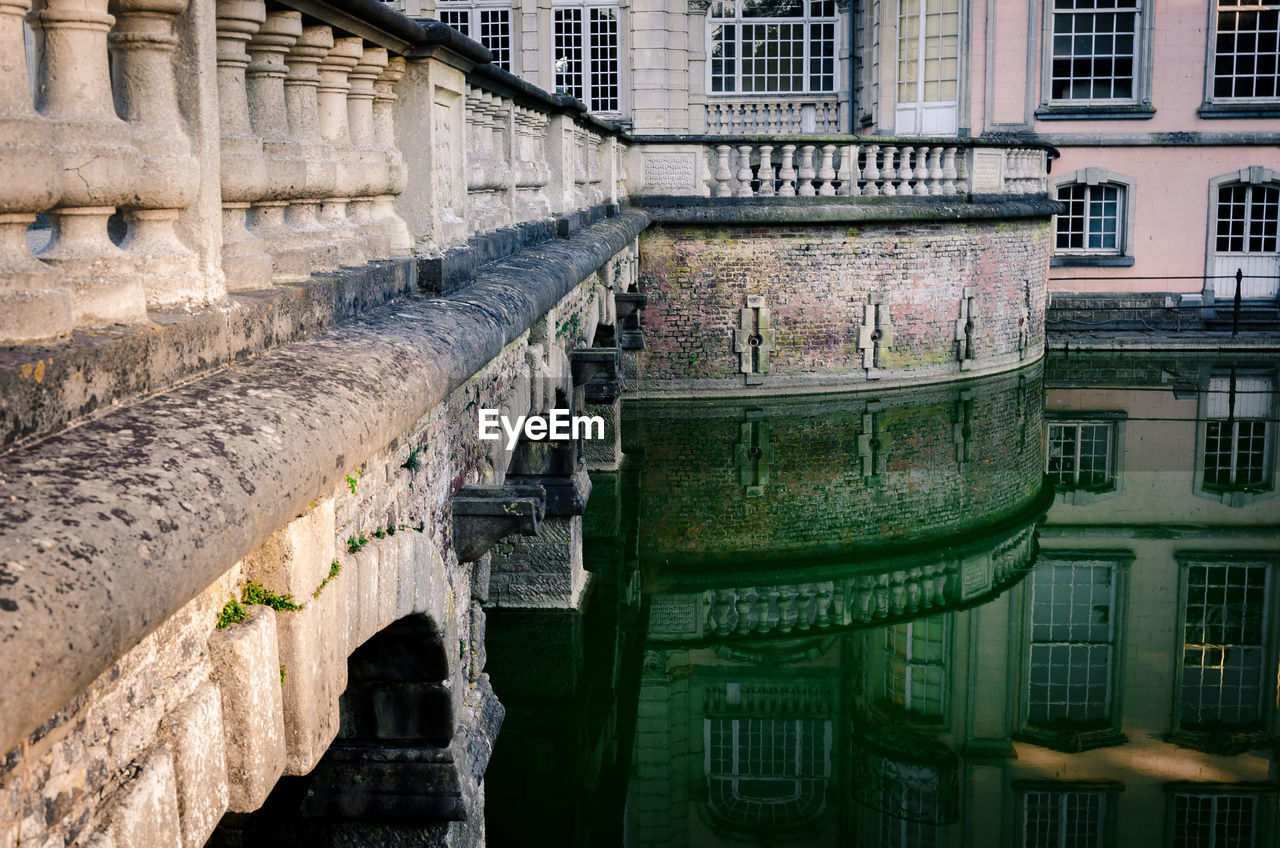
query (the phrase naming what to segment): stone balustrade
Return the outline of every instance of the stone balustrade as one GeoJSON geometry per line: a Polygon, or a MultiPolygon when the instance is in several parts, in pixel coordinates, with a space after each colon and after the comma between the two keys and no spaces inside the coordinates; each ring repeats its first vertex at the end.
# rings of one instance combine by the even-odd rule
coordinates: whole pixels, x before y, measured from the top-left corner
{"type": "Polygon", "coordinates": [[[776,140],[707,138],[698,144],[685,139],[637,138],[629,151],[640,184],[632,186],[632,195],[758,198],[773,197],[925,197],[1043,195],[1046,191],[1046,149],[1035,147],[992,147],[956,144],[955,140],[931,139],[910,140],[878,139],[871,143],[862,137],[797,138],[783,135],[776,140]]]}
{"type": "Polygon", "coordinates": [[[833,96],[808,99],[785,98],[729,100],[717,98],[707,101],[705,122],[707,135],[725,135],[834,134],[842,132],[845,122],[839,97],[833,96]]]}
{"type": "Polygon", "coordinates": [[[617,130],[590,117],[577,100],[547,94],[491,66],[485,49],[435,21],[412,21],[382,4],[355,0],[337,5],[246,0],[0,0],[0,255],[0,344],[49,343],[77,328],[143,322],[154,312],[187,312],[221,304],[228,293],[299,283],[314,275],[416,253],[434,254],[478,234],[610,203],[625,196],[617,130]],[[8,60],[25,56],[24,19],[34,31],[32,62],[8,60]],[[51,238],[29,231],[39,215],[49,219],[51,238]]]}

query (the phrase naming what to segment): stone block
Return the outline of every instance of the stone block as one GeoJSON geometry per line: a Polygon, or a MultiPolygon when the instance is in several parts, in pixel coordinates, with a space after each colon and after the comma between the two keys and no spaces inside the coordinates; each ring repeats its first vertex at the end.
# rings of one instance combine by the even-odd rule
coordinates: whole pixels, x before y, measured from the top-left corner
{"type": "Polygon", "coordinates": [[[286,760],[285,734],[280,681],[280,666],[275,612],[268,607],[255,605],[245,621],[215,632],[209,639],[209,651],[214,670],[213,677],[221,693],[227,774],[229,782],[229,809],[236,812],[250,812],[260,807],[283,771],[286,760]]]}
{"type": "Polygon", "coordinates": [[[389,625],[397,618],[396,614],[398,593],[400,560],[398,556],[399,550],[393,538],[380,540],[370,547],[376,547],[378,559],[376,611],[376,629],[381,630],[389,625]]]}
{"type": "Polygon", "coordinates": [[[274,533],[244,560],[244,572],[247,577],[258,581],[271,590],[281,594],[292,594],[299,604],[309,598],[325,577],[335,556],[335,511],[333,498],[325,498],[274,533]]]}
{"type": "Polygon", "coordinates": [[[202,684],[163,721],[161,728],[163,738],[173,752],[182,843],[187,848],[199,848],[204,845],[228,807],[229,793],[225,756],[221,698],[218,688],[207,682],[202,684]]]}
{"type": "Polygon", "coordinates": [[[103,834],[115,848],[183,848],[175,774],[171,753],[162,746],[155,746],[147,751],[135,762],[136,772],[131,780],[122,787],[105,818],[107,823],[103,834]]]}
{"type": "Polygon", "coordinates": [[[345,655],[339,660],[332,646],[340,626],[337,593],[324,592],[319,599],[312,599],[301,611],[280,613],[277,617],[278,640],[282,678],[282,700],[286,753],[285,773],[300,775],[311,771],[338,732],[338,670],[335,661],[345,665],[345,655]]]}
{"type": "Polygon", "coordinates": [[[546,518],[537,537],[513,537],[493,547],[490,583],[491,606],[517,608],[577,608],[588,577],[582,563],[582,516],[546,518]]]}
{"type": "Polygon", "coordinates": [[[426,615],[439,624],[444,621],[445,600],[448,590],[448,584],[444,561],[429,534],[423,533],[414,533],[410,537],[412,544],[412,555],[416,569],[414,610],[426,615]]]}
{"type": "Polygon", "coordinates": [[[417,564],[414,556],[415,546],[409,537],[412,531],[402,530],[388,540],[396,566],[396,590],[394,619],[397,620],[412,613],[417,595],[416,581],[417,577],[417,564]]]}
{"type": "Polygon", "coordinates": [[[355,594],[355,605],[357,612],[357,621],[354,641],[350,645],[351,651],[365,642],[379,630],[379,596],[378,592],[380,559],[378,546],[370,544],[353,556],[357,564],[356,572],[357,582],[353,587],[355,594]]]}

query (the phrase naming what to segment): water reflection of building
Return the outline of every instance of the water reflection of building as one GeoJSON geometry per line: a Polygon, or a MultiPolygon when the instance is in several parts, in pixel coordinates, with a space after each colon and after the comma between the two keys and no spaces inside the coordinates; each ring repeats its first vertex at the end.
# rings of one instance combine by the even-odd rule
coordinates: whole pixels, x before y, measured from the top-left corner
{"type": "MultiPolygon", "coordinates": [[[[1277,568],[1280,564],[1280,500],[1274,498],[1276,364],[1253,360],[1233,364],[1166,357],[1051,360],[1046,365],[1047,412],[1025,411],[1047,441],[1034,437],[1037,475],[1047,470],[1058,490],[1046,521],[1013,576],[966,600],[962,571],[942,569],[933,593],[907,579],[927,551],[937,563],[1000,559],[999,539],[1017,537],[1018,529],[996,520],[1010,505],[966,515],[962,531],[897,546],[904,528],[892,528],[886,552],[863,547],[851,560],[785,549],[785,522],[756,524],[772,555],[735,568],[723,555],[746,520],[715,522],[770,496],[800,504],[809,484],[780,419],[752,437],[753,478],[745,482],[731,428],[688,441],[670,417],[646,440],[631,439],[631,508],[614,512],[627,551],[608,553],[624,572],[641,562],[646,627],[632,708],[617,708],[632,758],[618,830],[629,846],[799,845],[1066,848],[1145,844],[1195,848],[1266,848],[1276,844],[1277,568]],[[697,488],[718,494],[672,545],[658,521],[660,497],[691,505],[697,488]],[[686,451],[682,468],[648,476],[663,432],[686,451]],[[835,583],[873,576],[868,620],[853,614],[856,594],[835,592],[835,583]]],[[[993,496],[1024,470],[1018,428],[983,424],[1018,414],[1016,380],[990,396],[971,386],[967,398],[923,395],[919,406],[882,399],[897,425],[877,433],[885,485],[934,503],[993,496]],[[978,410],[967,432],[971,451],[929,452],[944,415],[930,404],[969,402],[978,410]],[[971,465],[978,456],[1006,476],[985,476],[971,465]],[[921,465],[912,469],[905,445],[923,446],[921,465]]],[[[1039,410],[1040,382],[1024,377],[1020,386],[1039,410]]],[[[826,444],[810,453],[816,465],[839,453],[826,444]]],[[[891,498],[883,498],[877,516],[891,522],[891,498]]],[[[854,440],[864,432],[856,415],[846,429],[854,440]]],[[[852,513],[843,527],[871,527],[852,513]]]]}

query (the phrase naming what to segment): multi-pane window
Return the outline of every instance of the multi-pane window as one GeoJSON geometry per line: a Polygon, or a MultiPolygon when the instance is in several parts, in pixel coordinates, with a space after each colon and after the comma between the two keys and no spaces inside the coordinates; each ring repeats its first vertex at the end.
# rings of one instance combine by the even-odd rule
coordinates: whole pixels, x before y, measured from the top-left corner
{"type": "Polygon", "coordinates": [[[1214,46],[1213,99],[1275,99],[1280,97],[1280,3],[1275,0],[1218,0],[1214,46]]]}
{"type": "Polygon", "coordinates": [[[511,71],[512,45],[511,8],[509,4],[501,6],[486,4],[470,3],[465,0],[440,0],[437,11],[438,19],[468,37],[478,41],[490,51],[494,63],[505,70],[511,71]]]}
{"type": "Polygon", "coordinates": [[[1104,819],[1106,812],[1106,794],[1102,792],[1070,791],[1061,792],[1034,791],[1023,795],[1022,848],[1101,848],[1104,844],[1104,819]]]}
{"type": "Polygon", "coordinates": [[[1109,255],[1118,255],[1124,252],[1125,188],[1115,184],[1090,185],[1079,183],[1072,183],[1058,187],[1057,199],[1065,205],[1065,211],[1056,216],[1056,230],[1055,251],[1061,253],[1109,255]]]}
{"type": "Polygon", "coordinates": [[[1255,725],[1261,720],[1262,696],[1265,684],[1267,608],[1269,568],[1262,564],[1192,564],[1186,566],[1180,724],[1188,728],[1255,725]]]}
{"type": "Polygon", "coordinates": [[[1114,427],[1113,423],[1056,422],[1048,424],[1048,450],[1046,472],[1060,489],[1106,490],[1114,486],[1114,427]]]}
{"type": "Polygon", "coordinates": [[[818,93],[834,91],[838,16],[835,0],[713,0],[709,16],[710,91],[714,94],[818,93]]]}
{"type": "Polygon", "coordinates": [[[1240,375],[1232,382],[1230,377],[1212,377],[1208,391],[1203,454],[1203,488],[1212,491],[1268,490],[1272,484],[1272,444],[1274,423],[1271,419],[1274,400],[1273,381],[1268,376],[1240,375]]]}
{"type": "Polygon", "coordinates": [[[1256,841],[1258,797],[1252,795],[1198,794],[1179,794],[1175,796],[1174,831],[1173,848],[1262,848],[1256,841]]]}
{"type": "Polygon", "coordinates": [[[960,0],[898,0],[895,131],[900,134],[950,134],[955,132],[958,119],[960,0]]]}
{"type": "Polygon", "coordinates": [[[557,3],[553,8],[554,69],[556,92],[580,98],[592,112],[615,113],[620,110],[619,15],[618,5],[566,4],[557,3]]]}
{"type": "Polygon", "coordinates": [[[921,716],[932,718],[942,718],[945,706],[946,619],[942,615],[886,627],[884,638],[885,661],[884,685],[887,698],[898,707],[921,716]]]}
{"type": "Polygon", "coordinates": [[[880,815],[881,848],[933,848],[938,844],[939,822],[941,818],[941,783],[938,769],[928,766],[885,760],[881,767],[881,779],[885,794],[885,807],[880,815]]]}
{"type": "Polygon", "coordinates": [[[1140,0],[1052,0],[1052,54],[1050,66],[1050,99],[1054,101],[1131,101],[1136,97],[1135,74],[1141,4],[1140,0]]]}
{"type": "Polygon", "coordinates": [[[707,718],[705,722],[706,759],[704,765],[708,786],[708,802],[718,814],[740,824],[779,825],[806,821],[824,810],[830,768],[831,726],[829,721],[809,719],[707,718]]]}
{"type": "Polygon", "coordinates": [[[1114,633],[1115,565],[1088,563],[1049,563],[1039,567],[1032,574],[1031,642],[1029,657],[1027,717],[1029,724],[1088,724],[1105,722],[1111,715],[1111,689],[1114,633]]]}
{"type": "Polygon", "coordinates": [[[1216,249],[1219,253],[1277,253],[1278,222],[1280,222],[1280,185],[1229,184],[1218,189],[1216,249]]]}

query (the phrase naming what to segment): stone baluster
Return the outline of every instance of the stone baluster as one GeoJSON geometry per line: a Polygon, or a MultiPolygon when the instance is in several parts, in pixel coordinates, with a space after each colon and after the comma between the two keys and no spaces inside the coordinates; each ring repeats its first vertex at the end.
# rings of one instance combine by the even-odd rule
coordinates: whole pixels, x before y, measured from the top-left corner
{"type": "Polygon", "coordinates": [[[384,260],[390,257],[389,237],[374,217],[373,208],[374,198],[383,193],[389,179],[389,165],[384,149],[379,143],[375,129],[374,118],[375,84],[389,63],[389,55],[385,48],[364,45],[361,57],[349,75],[350,89],[347,95],[347,107],[350,136],[359,170],[353,196],[347,208],[350,219],[363,233],[366,260],[384,260]]]}
{"type": "Polygon", "coordinates": [[[861,196],[859,181],[861,176],[858,163],[860,145],[845,145],[840,147],[840,167],[838,178],[842,182],[838,193],[842,196],[861,196]]]}
{"type": "Polygon", "coordinates": [[[793,164],[796,145],[789,144],[782,146],[782,161],[779,173],[780,186],[777,192],[778,196],[791,197],[796,196],[796,179],[797,175],[793,164]]]}
{"type": "MultiPolygon", "coordinates": [[[[290,146],[296,149],[304,165],[304,180],[296,189],[286,211],[286,221],[297,239],[307,247],[312,272],[335,270],[339,264],[338,250],[327,227],[320,220],[322,201],[337,192],[337,164],[332,147],[321,136],[319,112],[319,65],[334,45],[332,31],[327,25],[304,26],[285,58],[287,72],[284,81],[285,108],[290,146]]],[[[286,148],[268,144],[265,149],[282,150],[286,148]]]]}
{"type": "Polygon", "coordinates": [[[905,604],[908,611],[913,612],[920,609],[921,601],[921,596],[920,573],[912,573],[910,580],[905,585],[905,604]]]}
{"type": "Polygon", "coordinates": [[[942,170],[943,189],[942,194],[946,196],[953,196],[957,194],[957,182],[958,176],[956,154],[958,150],[954,147],[946,147],[944,150],[942,170]]]}
{"type": "Polygon", "coordinates": [[[877,183],[880,178],[880,173],[878,165],[879,151],[879,145],[872,144],[866,147],[865,160],[866,164],[861,175],[866,184],[862,192],[864,196],[872,197],[880,196],[881,192],[877,183]]]}
{"type": "Polygon", "coordinates": [[[109,37],[118,110],[128,122],[133,141],[140,154],[139,177],[130,206],[128,237],[122,246],[129,254],[143,284],[147,305],[159,308],[208,302],[215,293],[208,291],[196,254],[180,241],[175,228],[180,215],[197,198],[200,171],[179,111],[173,58],[178,42],[173,32],[175,19],[187,7],[187,0],[113,0],[111,7],[117,22],[109,37]]]}
{"type": "Polygon", "coordinates": [[[798,617],[797,598],[797,592],[789,587],[785,587],[779,592],[778,603],[778,630],[783,633],[790,633],[794,628],[798,617]]]}
{"type": "Polygon", "coordinates": [[[603,147],[604,137],[590,131],[587,136],[588,170],[588,180],[591,192],[589,204],[595,206],[605,202],[605,194],[603,190],[603,170],[601,166],[601,151],[603,147]]]}
{"type": "Polygon", "coordinates": [[[752,180],[751,161],[752,145],[744,145],[737,146],[738,158],[738,166],[736,176],[738,184],[737,197],[752,197],[753,193],[751,185],[752,180]]]}
{"type": "Polygon", "coordinates": [[[362,39],[355,37],[334,38],[334,47],[326,54],[319,67],[318,107],[321,136],[332,145],[337,168],[337,183],[334,195],[323,199],[320,216],[337,245],[338,261],[341,266],[358,266],[366,261],[364,234],[348,216],[348,205],[361,187],[360,155],[353,145],[350,132],[347,96],[351,86],[348,76],[364,56],[362,39]]]}
{"type": "Polygon", "coordinates": [[[820,183],[817,195],[830,197],[836,194],[834,182],[836,175],[834,164],[836,145],[823,145],[821,163],[817,176],[820,183]]]}
{"type": "Polygon", "coordinates": [[[889,599],[890,595],[887,576],[882,575],[877,578],[872,592],[874,600],[872,615],[876,618],[882,618],[887,616],[890,610],[889,599]]]}
{"type": "Polygon", "coordinates": [[[738,635],[745,635],[749,633],[751,628],[750,621],[750,617],[752,606],[751,600],[742,592],[738,592],[733,603],[737,616],[734,632],[738,635]]]}
{"type": "Polygon", "coordinates": [[[267,165],[267,173],[259,198],[253,202],[248,216],[251,229],[264,243],[273,260],[273,281],[278,283],[305,280],[311,274],[310,253],[305,234],[295,231],[285,219],[290,199],[305,181],[306,164],[301,157],[301,150],[289,137],[285,99],[286,55],[302,34],[301,13],[289,11],[274,11],[269,13],[246,47],[251,59],[245,73],[248,108],[252,127],[260,140],[267,165]]]}
{"type": "Polygon", "coordinates": [[[754,592],[753,613],[756,619],[756,632],[761,633],[767,633],[770,629],[769,619],[770,603],[769,594],[756,590],[750,590],[754,592]]]}
{"type": "MultiPolygon", "coordinates": [[[[37,109],[53,123],[54,143],[61,155],[64,177],[56,209],[49,213],[53,226],[53,240],[39,255],[71,290],[73,321],[83,324],[142,320],[147,316],[144,288],[132,260],[108,238],[107,222],[118,206],[133,200],[140,159],[126,123],[118,117],[114,107],[108,66],[107,33],[115,19],[107,13],[107,0],[41,0],[28,16],[39,50],[37,64],[37,109]]],[[[21,63],[23,50],[5,57],[21,63]]]]}
{"type": "Polygon", "coordinates": [[[63,172],[52,124],[37,114],[31,102],[31,90],[24,58],[23,18],[30,5],[29,0],[0,0],[0,56],[15,57],[14,61],[0,61],[0,345],[45,341],[68,333],[72,326],[72,300],[70,292],[49,267],[35,258],[27,246],[27,231],[37,212],[45,211],[57,202],[62,190],[63,172]]]}
{"type": "Polygon", "coordinates": [[[715,197],[727,197],[732,195],[732,190],[730,182],[733,176],[729,163],[729,159],[732,148],[728,145],[720,145],[715,148],[717,156],[713,178],[716,184],[715,197]]]}
{"type": "Polygon", "coordinates": [[[710,629],[715,635],[722,636],[728,635],[731,629],[729,620],[730,604],[730,592],[723,590],[715,590],[709,593],[710,597],[710,629]]]}
{"type": "Polygon", "coordinates": [[[910,184],[914,176],[914,170],[912,166],[912,155],[914,148],[909,146],[902,148],[899,163],[899,167],[897,176],[898,180],[898,194],[901,196],[907,196],[912,194],[912,189],[910,184]]]}
{"type": "Polygon", "coordinates": [[[222,264],[228,290],[263,289],[271,284],[274,262],[259,237],[248,230],[246,222],[251,203],[261,199],[268,177],[268,166],[261,141],[252,130],[247,101],[246,71],[251,59],[245,47],[265,20],[265,7],[261,0],[216,0],[217,43],[217,75],[220,129],[222,220],[222,264]]]}
{"type": "Polygon", "coordinates": [[[827,584],[821,584],[815,593],[814,610],[814,625],[821,630],[831,626],[831,613],[832,595],[827,584]]]}
{"type": "Polygon", "coordinates": [[[899,149],[895,146],[885,145],[882,150],[883,160],[880,168],[883,181],[882,194],[886,196],[896,196],[898,192],[896,184],[897,174],[897,169],[895,165],[895,158],[899,149]]]}
{"type": "Polygon", "coordinates": [[[773,145],[763,145],[759,148],[760,156],[758,175],[760,184],[758,192],[758,196],[766,196],[770,197],[775,195],[775,177],[773,169],[772,157],[773,145]]]}
{"type": "Polygon", "coordinates": [[[929,148],[925,146],[920,146],[915,149],[915,165],[912,175],[915,185],[912,193],[917,196],[928,196],[930,192],[928,183],[929,177],[928,156],[929,148]]]}
{"type": "Polygon", "coordinates": [[[798,173],[797,192],[798,196],[810,197],[815,196],[816,192],[813,182],[816,176],[816,171],[813,164],[814,145],[801,145],[800,150],[798,173]]]}
{"type": "Polygon", "coordinates": [[[930,153],[928,166],[929,194],[933,196],[939,196],[944,194],[942,161],[943,147],[932,147],[930,153]]]}
{"type": "Polygon", "coordinates": [[[373,107],[376,142],[386,159],[387,175],[385,183],[372,202],[372,217],[387,237],[389,253],[394,256],[408,255],[413,249],[412,236],[406,223],[395,210],[395,198],[403,192],[406,180],[404,158],[397,143],[394,126],[394,108],[397,97],[393,88],[406,72],[406,61],[402,56],[389,57],[388,63],[375,82],[375,95],[373,107]]]}

